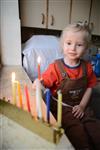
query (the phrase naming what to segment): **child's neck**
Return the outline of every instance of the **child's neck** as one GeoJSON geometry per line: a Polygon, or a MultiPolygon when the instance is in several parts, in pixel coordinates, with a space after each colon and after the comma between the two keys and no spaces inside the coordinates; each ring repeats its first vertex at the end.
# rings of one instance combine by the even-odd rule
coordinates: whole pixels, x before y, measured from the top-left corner
{"type": "Polygon", "coordinates": [[[66,58],[64,58],[64,63],[69,66],[76,66],[80,63],[80,59],[76,60],[69,60],[66,58]]]}

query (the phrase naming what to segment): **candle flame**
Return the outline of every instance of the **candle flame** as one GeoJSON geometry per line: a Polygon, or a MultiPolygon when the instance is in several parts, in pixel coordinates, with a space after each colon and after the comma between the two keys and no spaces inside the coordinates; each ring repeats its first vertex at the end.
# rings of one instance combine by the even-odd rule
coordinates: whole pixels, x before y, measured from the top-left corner
{"type": "Polygon", "coordinates": [[[12,72],[12,82],[16,81],[15,80],[15,72],[12,72]]]}
{"type": "Polygon", "coordinates": [[[41,59],[41,57],[39,56],[38,56],[37,61],[40,65],[41,59]]]}

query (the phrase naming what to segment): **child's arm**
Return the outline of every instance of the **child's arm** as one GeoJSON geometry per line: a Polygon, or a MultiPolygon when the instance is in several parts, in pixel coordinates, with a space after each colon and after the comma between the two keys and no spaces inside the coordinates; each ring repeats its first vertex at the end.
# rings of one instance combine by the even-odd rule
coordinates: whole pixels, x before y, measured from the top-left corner
{"type": "Polygon", "coordinates": [[[78,118],[82,118],[84,116],[84,112],[87,106],[87,105],[89,102],[92,91],[92,88],[87,88],[87,89],[79,105],[74,106],[72,110],[72,112],[74,116],[74,117],[78,118]]]}
{"type": "Polygon", "coordinates": [[[84,111],[86,107],[89,102],[92,92],[92,88],[87,88],[87,89],[80,103],[80,108],[81,106],[84,111]]]}

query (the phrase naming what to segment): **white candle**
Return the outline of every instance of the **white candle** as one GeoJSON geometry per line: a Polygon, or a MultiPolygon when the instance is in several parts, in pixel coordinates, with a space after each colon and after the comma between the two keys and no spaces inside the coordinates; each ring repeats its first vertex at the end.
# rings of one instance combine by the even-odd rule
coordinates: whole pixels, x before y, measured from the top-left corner
{"type": "Polygon", "coordinates": [[[39,119],[42,119],[42,97],[41,88],[41,84],[39,79],[37,79],[36,82],[36,108],[39,119]]]}

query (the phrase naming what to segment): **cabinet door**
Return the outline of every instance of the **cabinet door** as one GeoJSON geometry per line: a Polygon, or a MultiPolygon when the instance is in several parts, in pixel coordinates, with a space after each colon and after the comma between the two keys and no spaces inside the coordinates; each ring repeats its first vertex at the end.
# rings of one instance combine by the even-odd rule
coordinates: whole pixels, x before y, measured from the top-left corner
{"type": "Polygon", "coordinates": [[[46,0],[20,0],[20,4],[21,16],[21,20],[22,26],[36,27],[43,28],[46,26],[46,0]]]}
{"type": "Polygon", "coordinates": [[[70,6],[70,0],[49,0],[48,7],[48,28],[51,29],[57,29],[61,30],[66,27],[66,26],[69,22],[69,18],[70,6]]]}
{"type": "Polygon", "coordinates": [[[100,35],[100,0],[93,0],[92,3],[92,9],[91,13],[90,24],[94,25],[93,26],[93,34],[100,35]]]}
{"type": "Polygon", "coordinates": [[[73,0],[72,3],[72,8],[71,19],[71,23],[78,22],[79,21],[83,21],[81,22],[85,21],[89,21],[90,6],[91,0],[73,0]]]}

